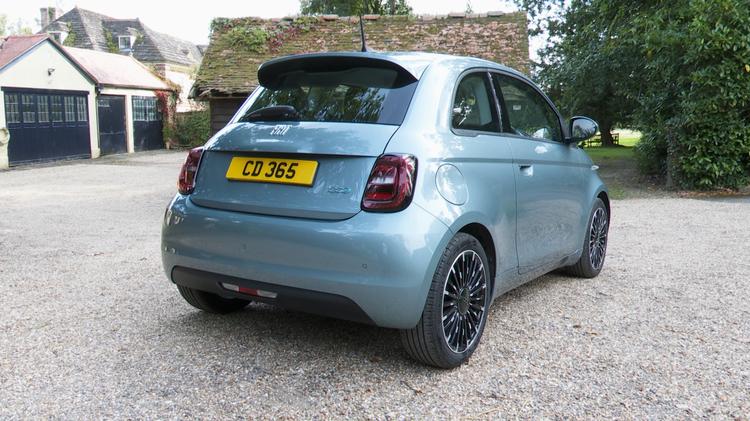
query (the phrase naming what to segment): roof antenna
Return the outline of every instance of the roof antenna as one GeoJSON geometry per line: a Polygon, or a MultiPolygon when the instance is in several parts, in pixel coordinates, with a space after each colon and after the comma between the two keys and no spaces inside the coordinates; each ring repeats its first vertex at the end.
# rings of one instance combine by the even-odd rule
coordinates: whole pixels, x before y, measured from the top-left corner
{"type": "Polygon", "coordinates": [[[361,48],[361,52],[368,52],[372,51],[366,46],[365,31],[364,33],[363,18],[361,14],[359,16],[359,24],[361,39],[362,46],[361,48]]]}

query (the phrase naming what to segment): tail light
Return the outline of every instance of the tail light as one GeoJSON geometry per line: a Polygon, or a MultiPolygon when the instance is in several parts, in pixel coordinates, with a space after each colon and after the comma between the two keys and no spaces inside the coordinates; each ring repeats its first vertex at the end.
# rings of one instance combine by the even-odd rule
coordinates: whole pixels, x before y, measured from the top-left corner
{"type": "Polygon", "coordinates": [[[378,212],[395,212],[405,209],[411,202],[416,181],[417,161],[413,155],[382,155],[376,160],[368,180],[361,206],[363,210],[378,212]]]}
{"type": "Polygon", "coordinates": [[[200,161],[203,151],[203,147],[198,147],[190,150],[180,172],[178,182],[178,191],[182,194],[189,194],[193,192],[195,185],[195,178],[199,167],[200,161]]]}

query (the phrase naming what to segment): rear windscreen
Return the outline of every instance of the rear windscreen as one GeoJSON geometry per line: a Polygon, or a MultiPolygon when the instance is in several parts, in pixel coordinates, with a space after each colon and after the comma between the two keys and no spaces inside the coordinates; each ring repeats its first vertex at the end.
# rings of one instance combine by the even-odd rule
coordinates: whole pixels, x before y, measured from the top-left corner
{"type": "Polygon", "coordinates": [[[301,121],[338,122],[371,123],[393,125],[401,125],[418,82],[404,79],[397,70],[384,68],[354,67],[341,70],[329,71],[315,71],[297,70],[280,75],[279,82],[272,87],[264,87],[252,104],[238,121],[250,121],[248,116],[255,111],[272,106],[291,106],[295,108],[301,121]]]}

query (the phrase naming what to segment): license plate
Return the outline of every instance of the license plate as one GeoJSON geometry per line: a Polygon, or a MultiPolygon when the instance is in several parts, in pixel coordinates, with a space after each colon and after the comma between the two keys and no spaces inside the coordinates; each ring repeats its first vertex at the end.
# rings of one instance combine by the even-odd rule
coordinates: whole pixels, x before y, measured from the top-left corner
{"type": "Polygon", "coordinates": [[[226,174],[226,178],[230,180],[288,184],[307,186],[312,186],[318,165],[317,161],[290,159],[247,157],[233,157],[226,174]]]}

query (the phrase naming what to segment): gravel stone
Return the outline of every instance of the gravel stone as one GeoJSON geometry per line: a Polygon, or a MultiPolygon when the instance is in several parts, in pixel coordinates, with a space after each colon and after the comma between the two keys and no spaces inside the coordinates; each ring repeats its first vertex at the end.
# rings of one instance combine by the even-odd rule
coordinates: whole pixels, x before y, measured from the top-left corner
{"type": "Polygon", "coordinates": [[[0,171],[0,419],[54,418],[71,419],[128,418],[398,419],[577,418],[750,418],[750,204],[745,201],[728,202],[659,197],[614,201],[609,253],[601,276],[588,281],[551,273],[499,298],[491,310],[482,343],[468,364],[447,372],[412,363],[401,348],[397,332],[253,304],[241,312],[223,317],[202,313],[187,305],[162,272],[159,249],[160,226],[165,207],[174,193],[183,152],[159,152],[0,171]]]}

